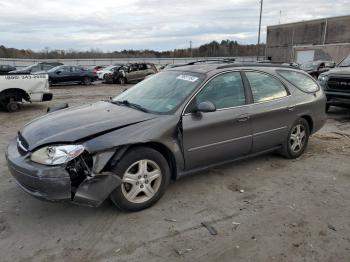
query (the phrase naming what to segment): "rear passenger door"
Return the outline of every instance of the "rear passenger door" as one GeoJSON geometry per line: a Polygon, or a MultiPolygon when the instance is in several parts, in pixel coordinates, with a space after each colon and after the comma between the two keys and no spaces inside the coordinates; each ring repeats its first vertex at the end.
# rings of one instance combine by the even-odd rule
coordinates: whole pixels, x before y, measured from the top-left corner
{"type": "Polygon", "coordinates": [[[253,102],[250,106],[250,112],[249,112],[251,119],[253,139],[253,152],[257,152],[270,149],[283,143],[286,141],[290,126],[292,124],[294,117],[294,104],[293,99],[288,90],[280,80],[270,74],[254,71],[246,71],[245,74],[247,82],[250,87],[253,102]]]}
{"type": "Polygon", "coordinates": [[[246,98],[246,90],[243,84],[240,72],[226,72],[218,75],[209,81],[192,100],[187,107],[182,118],[183,134],[183,143],[185,159],[185,165],[187,170],[210,165],[226,161],[242,156],[246,155],[250,152],[252,143],[250,122],[248,113],[249,109],[246,98]],[[200,103],[208,101],[211,102],[216,106],[216,111],[204,113],[193,113],[193,108],[200,103]]]}

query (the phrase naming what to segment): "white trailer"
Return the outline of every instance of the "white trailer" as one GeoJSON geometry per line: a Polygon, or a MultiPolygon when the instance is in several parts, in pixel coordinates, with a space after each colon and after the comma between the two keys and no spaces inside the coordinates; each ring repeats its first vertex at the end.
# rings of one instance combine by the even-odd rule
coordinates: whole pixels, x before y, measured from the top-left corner
{"type": "Polygon", "coordinates": [[[11,112],[19,110],[20,104],[25,101],[30,102],[41,102],[48,101],[52,100],[53,95],[49,92],[48,74],[39,74],[37,75],[6,75],[0,76],[0,106],[11,112]]]}

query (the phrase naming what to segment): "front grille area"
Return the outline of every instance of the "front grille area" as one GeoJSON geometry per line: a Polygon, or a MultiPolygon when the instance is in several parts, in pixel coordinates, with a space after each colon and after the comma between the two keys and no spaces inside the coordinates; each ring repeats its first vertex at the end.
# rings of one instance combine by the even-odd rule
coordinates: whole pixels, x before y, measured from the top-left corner
{"type": "Polygon", "coordinates": [[[350,78],[344,77],[330,77],[327,84],[328,84],[328,87],[330,90],[350,92],[350,78]]]}
{"type": "Polygon", "coordinates": [[[28,144],[27,142],[20,133],[18,133],[17,142],[17,147],[20,154],[23,155],[27,154],[29,145],[28,144]]]}

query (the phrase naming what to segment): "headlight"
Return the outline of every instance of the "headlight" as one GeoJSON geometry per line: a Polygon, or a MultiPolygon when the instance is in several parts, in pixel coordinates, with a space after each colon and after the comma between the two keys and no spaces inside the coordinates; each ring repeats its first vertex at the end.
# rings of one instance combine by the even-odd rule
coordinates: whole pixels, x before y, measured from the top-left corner
{"type": "Polygon", "coordinates": [[[31,156],[31,160],[34,162],[46,165],[58,165],[66,163],[77,157],[82,153],[84,152],[85,148],[81,145],[61,145],[59,146],[49,146],[41,148],[33,153],[31,156]]]}
{"type": "Polygon", "coordinates": [[[318,81],[320,82],[324,82],[323,83],[327,81],[328,80],[328,76],[326,75],[321,75],[318,77],[318,81]]]}

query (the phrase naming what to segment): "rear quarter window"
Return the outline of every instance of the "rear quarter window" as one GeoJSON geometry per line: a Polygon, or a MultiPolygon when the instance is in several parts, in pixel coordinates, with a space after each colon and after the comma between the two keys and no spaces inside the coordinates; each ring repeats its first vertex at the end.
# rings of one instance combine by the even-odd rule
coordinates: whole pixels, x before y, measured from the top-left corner
{"type": "Polygon", "coordinates": [[[309,93],[315,92],[319,90],[319,87],[315,81],[310,77],[302,73],[296,71],[282,70],[277,70],[277,73],[289,82],[295,86],[299,89],[304,92],[309,93]]]}

